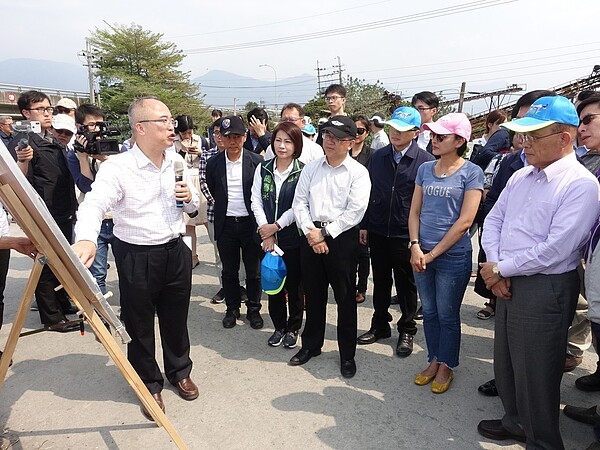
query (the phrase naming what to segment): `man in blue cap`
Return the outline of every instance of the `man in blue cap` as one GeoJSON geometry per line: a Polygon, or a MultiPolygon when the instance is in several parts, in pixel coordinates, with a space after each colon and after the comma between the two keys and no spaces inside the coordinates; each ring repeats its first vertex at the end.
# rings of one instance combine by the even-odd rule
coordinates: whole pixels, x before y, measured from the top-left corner
{"type": "Polygon", "coordinates": [[[497,388],[506,413],[501,420],[482,420],[477,428],[481,435],[496,440],[512,439],[527,443],[527,448],[564,449],[559,424],[560,402],[560,384],[564,367],[567,332],[575,311],[580,288],[579,278],[576,269],[580,259],[580,252],[600,212],[600,190],[597,180],[576,158],[572,144],[576,136],[579,120],[575,107],[563,96],[540,97],[524,117],[502,125],[520,134],[529,165],[513,175],[484,222],[482,242],[488,262],[482,264],[481,274],[487,286],[497,296],[494,365],[497,388]]]}
{"type": "Polygon", "coordinates": [[[410,260],[411,254],[409,248],[408,219],[417,171],[422,163],[435,159],[431,154],[419,148],[416,140],[421,126],[421,117],[417,109],[410,107],[399,107],[394,112],[390,120],[382,123],[390,126],[389,136],[391,143],[372,154],[368,167],[372,185],[369,206],[361,225],[360,236],[361,244],[366,245],[368,239],[371,251],[371,264],[373,271],[373,296],[374,312],[369,331],[358,337],[358,344],[370,344],[392,335],[389,323],[393,319],[388,310],[391,302],[392,272],[394,276],[402,315],[397,324],[399,336],[396,352],[399,357],[406,357],[412,353],[414,336],[417,331],[415,316],[417,308],[417,292],[410,260]]]}

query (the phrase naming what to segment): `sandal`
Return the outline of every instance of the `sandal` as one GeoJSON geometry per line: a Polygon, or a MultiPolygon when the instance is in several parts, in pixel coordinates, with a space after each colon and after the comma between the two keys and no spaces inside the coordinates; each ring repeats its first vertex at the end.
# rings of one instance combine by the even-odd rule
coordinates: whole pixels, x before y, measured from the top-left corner
{"type": "Polygon", "coordinates": [[[495,315],[495,303],[488,302],[484,303],[485,307],[485,308],[477,312],[476,317],[482,320],[487,320],[491,318],[491,317],[495,315]]]}

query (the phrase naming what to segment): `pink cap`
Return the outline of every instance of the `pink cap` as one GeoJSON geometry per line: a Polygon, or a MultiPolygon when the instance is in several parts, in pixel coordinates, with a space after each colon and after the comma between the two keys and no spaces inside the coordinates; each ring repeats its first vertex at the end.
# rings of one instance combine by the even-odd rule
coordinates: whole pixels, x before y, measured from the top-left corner
{"type": "Polygon", "coordinates": [[[470,140],[472,127],[468,118],[464,113],[450,113],[443,116],[435,122],[423,124],[424,128],[433,132],[433,133],[441,135],[454,134],[464,138],[467,142],[470,140]]]}

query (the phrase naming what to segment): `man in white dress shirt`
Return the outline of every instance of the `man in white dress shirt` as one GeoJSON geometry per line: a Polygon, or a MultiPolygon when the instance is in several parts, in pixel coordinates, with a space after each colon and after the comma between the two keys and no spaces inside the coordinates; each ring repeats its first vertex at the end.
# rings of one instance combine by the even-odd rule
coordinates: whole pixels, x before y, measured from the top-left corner
{"type": "Polygon", "coordinates": [[[328,284],[332,286],[338,310],[337,332],[341,363],[341,375],[349,379],[356,374],[355,356],[357,327],[357,306],[355,298],[355,287],[359,248],[359,225],[368,206],[371,185],[368,170],[349,155],[349,150],[353,147],[357,133],[355,122],[347,116],[333,116],[322,127],[326,156],[307,164],[301,174],[296,190],[293,206],[297,224],[305,236],[301,245],[301,259],[302,275],[306,297],[306,322],[302,337],[302,348],[290,361],[290,365],[300,365],[306,363],[311,357],[319,355],[324,342],[328,284]]]}
{"type": "Polygon", "coordinates": [[[75,227],[76,241],[72,248],[88,268],[94,260],[98,235],[104,214],[111,208],[113,212],[115,244],[114,253],[118,272],[122,318],[132,339],[128,346],[128,359],[164,412],[164,405],[161,394],[164,382],[155,354],[154,315],[158,316],[166,377],[184,399],[193,400],[198,397],[198,389],[191,379],[192,362],[189,356],[190,347],[187,324],[191,285],[191,250],[183,241],[182,236],[186,230],[182,212],[195,212],[199,203],[198,193],[190,182],[186,165],[178,154],[168,150],[173,144],[175,123],[167,106],[154,97],[143,97],[133,102],[129,109],[129,120],[136,143],[130,151],[113,156],[103,164],[90,191],[79,208],[79,219],[75,227]],[[175,182],[175,166],[179,162],[184,170],[183,182],[175,182]]]}

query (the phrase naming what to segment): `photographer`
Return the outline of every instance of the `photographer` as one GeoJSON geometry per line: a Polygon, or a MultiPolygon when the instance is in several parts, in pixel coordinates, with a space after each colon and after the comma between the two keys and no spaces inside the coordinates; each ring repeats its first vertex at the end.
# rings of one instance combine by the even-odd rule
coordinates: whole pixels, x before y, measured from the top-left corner
{"type": "MultiPolygon", "coordinates": [[[[75,140],[75,151],[68,152],[67,158],[71,174],[79,190],[84,195],[91,190],[91,186],[96,176],[100,163],[109,157],[105,154],[91,154],[86,152],[89,147],[88,137],[95,137],[101,130],[100,124],[105,124],[105,116],[102,110],[93,104],[82,104],[76,110],[75,117],[79,131],[75,140]]],[[[105,216],[101,224],[100,232],[97,239],[97,250],[95,258],[90,270],[103,294],[107,293],[106,284],[108,249],[109,244],[113,246],[114,241],[112,212],[110,210],[105,216]]]]}
{"type": "MultiPolygon", "coordinates": [[[[37,192],[44,201],[49,211],[69,243],[72,241],[72,229],[77,207],[74,185],[68,168],[63,146],[51,134],[53,108],[47,95],[38,91],[26,91],[18,98],[18,107],[25,120],[40,122],[40,132],[19,133],[15,142],[23,142],[27,146],[16,145],[17,164],[37,192]]],[[[44,325],[53,326],[56,331],[66,332],[79,330],[79,324],[69,324],[65,315],[75,313],[76,309],[70,303],[64,289],[57,292],[53,289],[60,284],[48,266],[44,265],[35,293],[41,321],[44,325]]]]}

